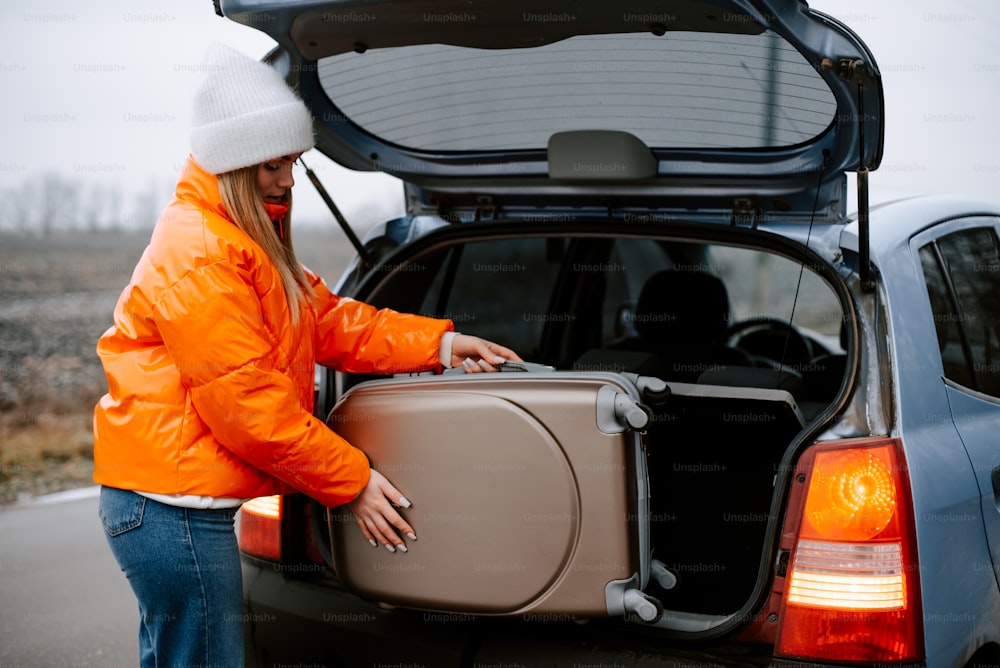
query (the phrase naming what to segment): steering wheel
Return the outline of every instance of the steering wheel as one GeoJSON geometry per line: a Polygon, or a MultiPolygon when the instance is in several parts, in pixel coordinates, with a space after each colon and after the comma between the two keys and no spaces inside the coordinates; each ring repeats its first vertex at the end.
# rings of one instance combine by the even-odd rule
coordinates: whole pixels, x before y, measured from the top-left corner
{"type": "Polygon", "coordinates": [[[754,358],[776,367],[780,363],[793,368],[805,366],[813,359],[813,347],[810,341],[795,327],[787,321],[774,317],[760,317],[734,323],[727,329],[725,337],[727,345],[744,350],[754,358]]]}

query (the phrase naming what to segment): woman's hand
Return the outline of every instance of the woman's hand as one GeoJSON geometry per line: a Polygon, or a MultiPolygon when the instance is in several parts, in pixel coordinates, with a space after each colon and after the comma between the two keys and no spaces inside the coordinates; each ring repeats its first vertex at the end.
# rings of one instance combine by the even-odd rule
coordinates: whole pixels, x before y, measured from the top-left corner
{"type": "Polygon", "coordinates": [[[413,540],[417,539],[412,527],[396,511],[395,506],[410,507],[410,502],[380,473],[372,469],[368,483],[358,496],[348,504],[362,532],[373,546],[381,544],[391,552],[399,550],[405,553],[408,549],[396,530],[413,540]]]}
{"type": "Polygon", "coordinates": [[[492,372],[497,370],[497,366],[506,360],[523,361],[514,351],[500,345],[475,336],[457,334],[452,341],[451,367],[461,366],[467,373],[482,372],[492,372]]]}

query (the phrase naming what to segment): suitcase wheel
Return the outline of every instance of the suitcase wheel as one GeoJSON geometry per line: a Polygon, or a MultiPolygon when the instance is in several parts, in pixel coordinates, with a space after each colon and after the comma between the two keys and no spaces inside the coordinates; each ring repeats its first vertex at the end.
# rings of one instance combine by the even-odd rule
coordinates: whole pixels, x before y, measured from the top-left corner
{"type": "Polygon", "coordinates": [[[623,604],[627,613],[632,613],[645,623],[654,623],[659,620],[663,613],[663,607],[659,600],[642,592],[637,589],[629,589],[624,594],[623,604]]]}

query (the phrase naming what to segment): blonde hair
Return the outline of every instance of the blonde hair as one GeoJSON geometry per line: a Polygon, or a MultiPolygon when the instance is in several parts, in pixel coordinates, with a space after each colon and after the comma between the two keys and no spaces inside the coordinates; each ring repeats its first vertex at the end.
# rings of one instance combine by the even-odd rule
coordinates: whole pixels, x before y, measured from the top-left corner
{"type": "MultiPolygon", "coordinates": [[[[218,178],[221,199],[234,224],[260,245],[274,265],[281,280],[290,312],[293,325],[298,325],[300,308],[315,298],[315,293],[294,253],[291,235],[291,207],[282,221],[283,235],[279,236],[264,206],[257,179],[259,165],[254,165],[220,174],[218,178]]],[[[287,195],[287,203],[291,206],[291,191],[287,195]]]]}

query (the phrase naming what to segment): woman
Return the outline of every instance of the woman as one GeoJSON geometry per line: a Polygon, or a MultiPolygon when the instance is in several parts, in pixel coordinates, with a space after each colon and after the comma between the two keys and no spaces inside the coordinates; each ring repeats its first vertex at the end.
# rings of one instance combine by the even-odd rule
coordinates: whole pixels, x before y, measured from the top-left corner
{"type": "Polygon", "coordinates": [[[101,485],[100,513],[111,548],[138,598],[141,617],[139,636],[142,666],[243,665],[241,576],[233,520],[240,503],[251,497],[301,491],[330,507],[348,503],[370,544],[405,552],[404,537],[417,538],[394,507],[409,505],[399,490],[370,467],[366,457],[312,416],[315,362],[350,372],[393,373],[462,365],[469,372],[489,371],[505,359],[520,359],[513,351],[480,338],[454,333],[451,321],[397,313],[333,295],[323,282],[297,262],[291,243],[290,210],[293,162],[313,145],[312,120],[306,108],[272,69],[231,49],[216,46],[206,63],[207,79],[196,96],[190,153],[172,199],[156,224],[152,237],[115,309],[114,323],[96,346],[110,387],[95,409],[95,481],[101,485]]]}

